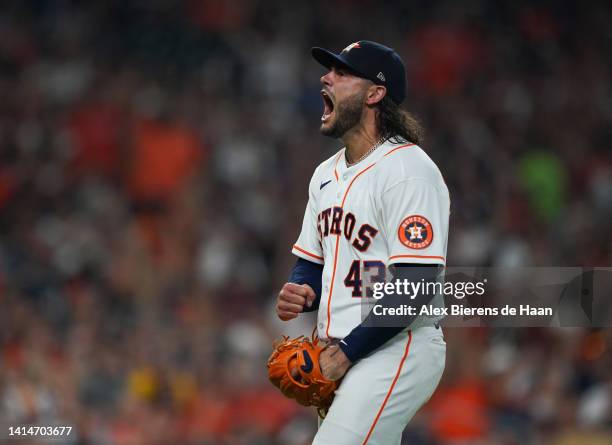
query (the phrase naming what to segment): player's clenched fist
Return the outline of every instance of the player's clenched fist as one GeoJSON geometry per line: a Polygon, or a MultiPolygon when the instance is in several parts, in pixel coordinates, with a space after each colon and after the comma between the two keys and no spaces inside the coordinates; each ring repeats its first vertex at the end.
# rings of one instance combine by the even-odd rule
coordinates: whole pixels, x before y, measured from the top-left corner
{"type": "Polygon", "coordinates": [[[315,299],[316,295],[313,289],[309,285],[305,284],[286,283],[282,288],[277,298],[276,311],[278,316],[281,320],[286,321],[295,318],[302,312],[305,305],[310,307],[315,299]]]}

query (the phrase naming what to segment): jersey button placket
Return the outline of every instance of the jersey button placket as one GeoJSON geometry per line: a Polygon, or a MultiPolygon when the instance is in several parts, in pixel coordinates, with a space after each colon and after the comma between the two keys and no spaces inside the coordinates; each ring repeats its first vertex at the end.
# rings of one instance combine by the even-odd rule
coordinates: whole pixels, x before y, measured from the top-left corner
{"type": "MultiPolygon", "coordinates": [[[[341,175],[341,178],[342,182],[346,183],[349,177],[349,174],[345,173],[341,175]]],[[[343,193],[342,187],[338,189],[337,198],[339,199],[342,197],[343,193]]]]}
{"type": "MultiPolygon", "coordinates": [[[[323,322],[319,322],[318,325],[318,329],[323,330],[325,329],[325,324],[323,322]]],[[[324,287],[325,293],[328,293],[329,291],[329,285],[325,285],[324,287]]]]}

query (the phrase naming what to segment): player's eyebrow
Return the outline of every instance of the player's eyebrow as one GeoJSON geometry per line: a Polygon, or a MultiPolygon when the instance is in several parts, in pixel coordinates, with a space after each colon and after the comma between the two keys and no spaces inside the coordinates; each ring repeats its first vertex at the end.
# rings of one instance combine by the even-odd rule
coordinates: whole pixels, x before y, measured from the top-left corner
{"type": "Polygon", "coordinates": [[[352,76],[359,77],[361,77],[359,75],[349,68],[345,66],[337,64],[330,66],[330,71],[339,71],[345,74],[348,74],[352,76]]]}

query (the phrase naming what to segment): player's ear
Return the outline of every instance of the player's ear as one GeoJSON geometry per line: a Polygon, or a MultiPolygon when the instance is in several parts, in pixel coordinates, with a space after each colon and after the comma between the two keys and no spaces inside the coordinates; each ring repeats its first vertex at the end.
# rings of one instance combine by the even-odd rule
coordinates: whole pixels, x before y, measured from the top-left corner
{"type": "Polygon", "coordinates": [[[386,94],[386,87],[381,85],[372,84],[368,89],[366,96],[366,104],[371,106],[379,103],[383,99],[386,94]]]}

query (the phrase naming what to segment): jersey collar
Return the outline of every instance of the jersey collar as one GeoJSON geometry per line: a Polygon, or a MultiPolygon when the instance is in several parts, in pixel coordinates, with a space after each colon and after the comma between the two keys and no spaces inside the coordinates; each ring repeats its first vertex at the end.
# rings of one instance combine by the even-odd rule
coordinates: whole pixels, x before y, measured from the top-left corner
{"type": "Polygon", "coordinates": [[[394,145],[387,139],[375,150],[368,156],[359,162],[350,166],[347,166],[346,159],[346,147],[340,151],[336,160],[335,165],[336,178],[340,180],[343,176],[350,177],[374,163],[378,162],[389,150],[389,148],[394,145]]]}

